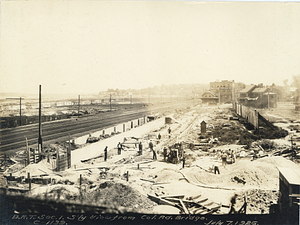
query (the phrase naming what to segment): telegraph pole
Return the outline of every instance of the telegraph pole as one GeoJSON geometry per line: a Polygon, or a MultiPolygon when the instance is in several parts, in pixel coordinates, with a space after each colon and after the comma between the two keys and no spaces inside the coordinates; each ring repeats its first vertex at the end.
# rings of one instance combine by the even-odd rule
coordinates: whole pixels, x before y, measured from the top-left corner
{"type": "Polygon", "coordinates": [[[270,109],[269,98],[269,87],[268,90],[268,111],[270,109]]]}
{"type": "Polygon", "coordinates": [[[80,114],[79,115],[80,111],[80,95],[78,95],[78,118],[80,114]]]}
{"type": "Polygon", "coordinates": [[[20,97],[18,98],[5,98],[8,99],[19,99],[20,103],[20,127],[22,124],[22,120],[21,107],[21,100],[25,98],[20,97]]]}
{"type": "Polygon", "coordinates": [[[38,148],[39,154],[42,150],[42,131],[41,127],[42,129],[41,124],[41,85],[39,85],[39,131],[38,144],[38,148]]]}
{"type": "Polygon", "coordinates": [[[112,110],[111,103],[111,93],[110,96],[110,112],[112,110]]]}

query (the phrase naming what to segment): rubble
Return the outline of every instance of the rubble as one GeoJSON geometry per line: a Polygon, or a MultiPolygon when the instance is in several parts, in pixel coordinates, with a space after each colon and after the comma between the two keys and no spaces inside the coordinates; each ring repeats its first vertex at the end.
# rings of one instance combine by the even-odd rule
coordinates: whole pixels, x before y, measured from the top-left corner
{"type": "MultiPolygon", "coordinates": [[[[26,177],[29,172],[32,178],[41,179],[49,179],[47,185],[34,182],[33,189],[25,194],[29,197],[72,202],[81,204],[113,208],[124,207],[130,212],[147,213],[204,214],[227,214],[234,208],[235,212],[254,213],[270,213],[270,205],[277,204],[279,193],[279,176],[277,167],[282,166],[300,169],[292,160],[298,159],[291,148],[289,140],[284,138],[287,131],[279,128],[270,132],[270,126],[260,130],[260,135],[256,131],[247,129],[248,124],[227,108],[217,110],[213,107],[204,108],[195,107],[184,112],[180,111],[168,117],[177,122],[153,128],[150,132],[143,135],[135,135],[133,128],[129,136],[122,136],[122,152],[118,154],[116,142],[112,143],[108,153],[108,160],[104,162],[103,149],[96,149],[104,138],[106,143],[113,139],[107,137],[89,137],[87,143],[97,142],[96,145],[90,144],[88,149],[95,152],[89,156],[85,155],[69,169],[61,172],[55,172],[49,162],[45,159],[36,164],[31,164],[25,167],[18,163],[9,168],[4,174],[8,177],[11,172],[14,177],[26,177]],[[207,121],[206,133],[201,133],[200,121],[207,121]],[[154,144],[154,150],[157,154],[157,159],[152,158],[153,153],[149,147],[149,140],[154,144]],[[226,154],[226,163],[222,166],[221,155],[226,154]],[[236,202],[233,208],[231,200],[236,193],[236,202]],[[138,146],[141,141],[144,150],[140,152],[138,146]],[[281,139],[272,139],[279,136],[281,139]],[[245,209],[245,200],[248,206],[245,209]],[[286,142],[281,144],[278,140],[286,142]],[[218,174],[214,168],[218,168],[218,174]]],[[[48,147],[48,152],[54,152],[58,148],[65,152],[67,146],[57,144],[48,147]]],[[[12,186],[20,183],[9,180],[7,185],[12,186]]],[[[298,126],[291,126],[287,129],[298,130],[298,126]]],[[[22,182],[25,186],[29,184],[22,182]]]]}

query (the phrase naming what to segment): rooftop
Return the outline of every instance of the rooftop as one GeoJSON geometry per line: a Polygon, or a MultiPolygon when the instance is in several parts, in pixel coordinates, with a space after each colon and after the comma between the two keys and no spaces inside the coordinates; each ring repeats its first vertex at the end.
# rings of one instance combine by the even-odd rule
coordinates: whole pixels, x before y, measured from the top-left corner
{"type": "Polygon", "coordinates": [[[246,85],[246,88],[243,89],[239,92],[242,93],[247,93],[252,90],[255,86],[256,85],[246,85]]]}
{"type": "Polygon", "coordinates": [[[298,169],[293,168],[277,167],[277,168],[279,171],[285,178],[288,182],[289,184],[296,185],[300,185],[300,168],[298,169]]]}
{"type": "Polygon", "coordinates": [[[268,91],[268,88],[264,87],[265,88],[255,88],[253,91],[253,93],[263,93],[268,91]]]}

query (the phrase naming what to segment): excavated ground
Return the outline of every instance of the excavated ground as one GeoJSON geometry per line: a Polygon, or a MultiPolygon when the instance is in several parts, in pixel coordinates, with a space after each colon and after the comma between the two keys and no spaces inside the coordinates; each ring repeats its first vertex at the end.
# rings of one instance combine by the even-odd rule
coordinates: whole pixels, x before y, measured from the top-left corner
{"type": "MultiPolygon", "coordinates": [[[[254,214],[269,213],[270,206],[277,203],[279,194],[279,173],[277,167],[286,167],[299,169],[299,165],[291,161],[289,157],[273,156],[272,152],[289,146],[288,137],[267,141],[272,144],[271,148],[262,150],[258,145],[263,146],[262,140],[252,139],[253,131],[248,131],[243,124],[236,120],[229,120],[233,115],[229,105],[196,107],[178,111],[172,115],[176,122],[154,130],[151,134],[140,138],[144,147],[143,155],[137,155],[137,148],[133,145],[122,152],[121,156],[117,154],[116,148],[110,149],[107,163],[103,161],[103,157],[95,158],[83,163],[79,163],[66,171],[54,174],[51,169],[51,165],[44,161],[34,165],[30,165],[18,171],[15,166],[7,171],[23,177],[29,172],[34,175],[46,174],[52,180],[52,184],[45,185],[33,184],[33,190],[26,195],[33,197],[52,199],[60,201],[69,200],[80,201],[86,204],[104,205],[110,207],[125,207],[130,211],[144,213],[168,213],[169,208],[162,209],[154,202],[147,198],[148,194],[157,196],[185,194],[185,198],[199,195],[217,203],[230,206],[230,199],[235,194],[239,195],[234,209],[238,210],[244,203],[244,196],[247,200],[247,214],[254,214]],[[163,147],[168,146],[184,140],[184,149],[187,156],[186,166],[182,169],[182,163],[174,164],[164,162],[162,151],[163,147]],[[221,166],[220,151],[234,150],[236,155],[236,162],[221,166]],[[157,155],[157,160],[152,161],[152,153],[148,148],[149,136],[153,142],[157,155]],[[207,123],[207,134],[200,134],[200,124],[203,120],[207,123]],[[265,157],[252,160],[253,152],[259,149],[265,157]],[[214,140],[215,144],[199,148],[204,139],[214,140]],[[214,174],[211,169],[213,165],[219,167],[220,174],[214,174]],[[172,131],[170,137],[167,130],[170,126],[172,131]],[[160,141],[156,138],[159,132],[162,137],[160,141]],[[79,176],[83,176],[81,188],[79,176]],[[189,150],[190,142],[195,147],[189,150]],[[129,176],[127,181],[127,171],[129,176]]],[[[228,213],[229,208],[222,208],[218,213],[228,213]]],[[[21,182],[13,185],[22,186],[28,185],[21,182]]],[[[286,128],[288,124],[284,123],[282,128],[286,128]]],[[[115,146],[118,144],[113,142],[111,146],[115,146]]],[[[269,115],[275,111],[269,111],[269,115]]],[[[298,125],[294,121],[292,125],[298,125]]]]}

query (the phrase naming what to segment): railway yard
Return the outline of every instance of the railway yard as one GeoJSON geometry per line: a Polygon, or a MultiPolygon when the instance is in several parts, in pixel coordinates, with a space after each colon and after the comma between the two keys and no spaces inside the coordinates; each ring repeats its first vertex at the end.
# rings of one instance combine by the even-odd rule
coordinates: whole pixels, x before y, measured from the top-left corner
{"type": "MultiPolygon", "coordinates": [[[[45,204],[41,207],[39,201],[49,202],[53,211],[62,210],[71,213],[123,213],[188,215],[267,214],[278,213],[280,209],[279,203],[280,195],[279,168],[286,168],[299,172],[300,121],[297,113],[285,106],[269,110],[265,109],[260,112],[268,122],[262,122],[258,132],[250,127],[246,120],[237,116],[230,103],[217,106],[199,105],[168,108],[161,111],[157,108],[151,112],[156,115],[155,119],[121,133],[103,136],[90,135],[86,142],[82,144],[69,143],[67,139],[58,139],[59,135],[44,148],[54,159],[57,154],[66,153],[71,147],[72,163],[66,170],[54,170],[52,159],[45,157],[37,163],[32,163],[26,166],[17,160],[26,156],[26,150],[20,150],[8,160],[3,160],[1,168],[4,176],[1,180],[1,187],[16,203],[14,207],[15,213],[41,213],[48,209],[45,204]],[[15,199],[20,195],[29,201],[37,201],[38,207],[33,204],[27,204],[24,200],[20,203],[15,199]],[[108,145],[107,160],[103,149],[108,145]],[[64,208],[57,203],[65,203],[64,208]],[[272,130],[268,123],[274,124],[272,130]],[[119,141],[122,146],[118,149],[119,141]],[[28,176],[30,172],[31,182],[28,176]]],[[[106,123],[105,127],[113,126],[129,119],[117,115],[125,115],[116,111],[110,118],[114,118],[113,123],[106,123]]],[[[137,118],[145,115],[145,110],[131,115],[130,119],[137,118]]],[[[100,122],[96,125],[90,130],[96,130],[100,122]]],[[[78,122],[70,119],[68,123],[77,123],[78,122]]],[[[62,128],[66,123],[61,123],[62,128]]],[[[76,127],[79,134],[80,128],[76,127]]]]}

